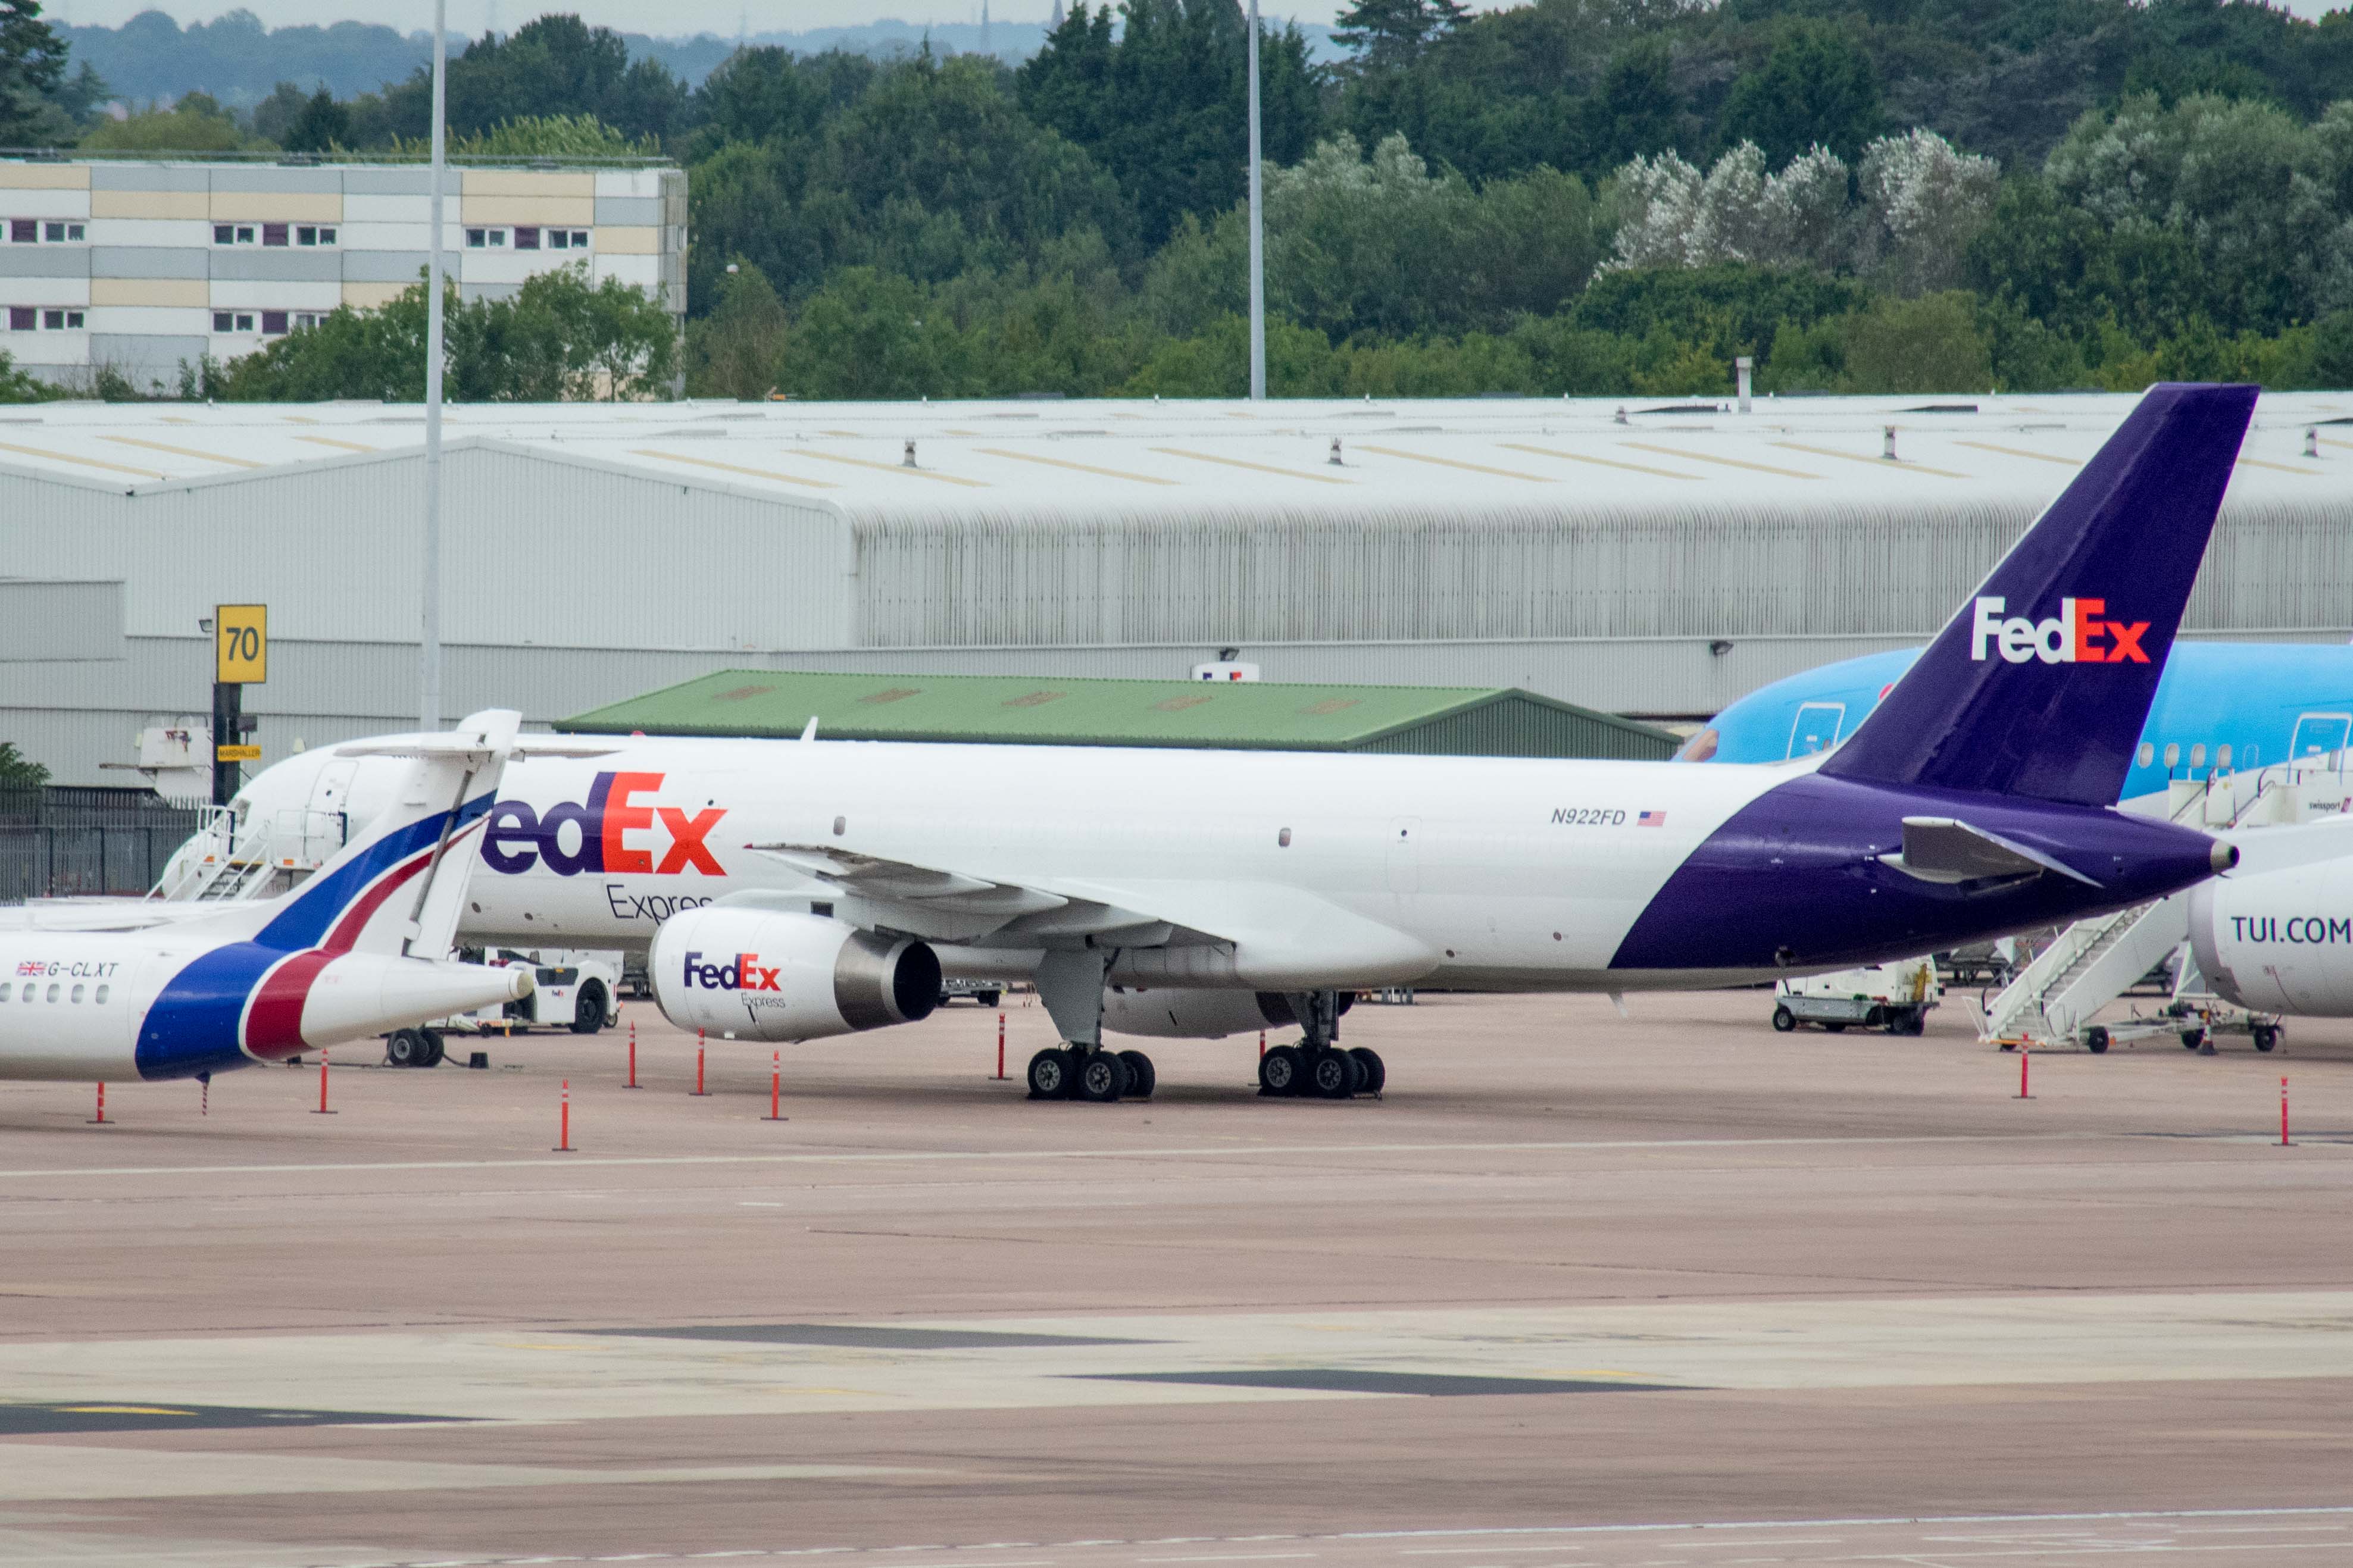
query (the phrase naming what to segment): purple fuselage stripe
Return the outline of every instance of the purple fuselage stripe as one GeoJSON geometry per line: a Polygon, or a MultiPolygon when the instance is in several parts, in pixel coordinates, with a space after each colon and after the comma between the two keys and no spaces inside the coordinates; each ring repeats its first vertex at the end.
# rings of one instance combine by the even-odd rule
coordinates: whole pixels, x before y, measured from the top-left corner
{"type": "Polygon", "coordinates": [[[1675,870],[1622,940],[1610,967],[1622,970],[1829,969],[1906,957],[2147,901],[2201,881],[2211,874],[2212,842],[2204,834],[2105,809],[1961,792],[1897,788],[1813,773],[1777,785],[1735,814],[1675,870]],[[1876,858],[1901,850],[1905,816],[1950,816],[2049,854],[2098,883],[2096,889],[2058,875],[1951,885],[1925,881],[1876,858]]]}

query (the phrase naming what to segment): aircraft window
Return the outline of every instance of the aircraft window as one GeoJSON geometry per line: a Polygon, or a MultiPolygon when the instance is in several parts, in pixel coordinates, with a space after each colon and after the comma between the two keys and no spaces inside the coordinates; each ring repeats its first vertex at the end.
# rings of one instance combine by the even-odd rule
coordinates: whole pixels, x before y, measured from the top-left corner
{"type": "Polygon", "coordinates": [[[2169,773],[2179,766],[2180,756],[2180,749],[2178,742],[2167,745],[2164,752],[2164,764],[2169,773]]]}
{"type": "Polygon", "coordinates": [[[71,987],[69,999],[72,1004],[79,1005],[83,1000],[85,987],[78,984],[71,987]]]}
{"type": "Polygon", "coordinates": [[[2218,747],[2216,754],[2217,765],[2227,770],[2231,765],[2232,758],[2232,747],[2228,743],[2223,743],[2218,747]]]}
{"type": "Polygon", "coordinates": [[[1292,828],[1286,826],[1280,829],[1278,837],[1279,847],[1287,847],[1291,846],[1293,839],[1292,828]]]}
{"type": "Polygon", "coordinates": [[[2190,749],[2190,764],[2192,768],[2203,766],[2206,759],[2206,748],[2203,743],[2195,743],[2190,749]]]}
{"type": "Polygon", "coordinates": [[[47,1001],[53,1004],[59,1000],[61,986],[57,984],[53,983],[47,986],[47,1001]]]}
{"type": "Polygon", "coordinates": [[[110,986],[105,984],[100,984],[96,988],[93,999],[96,1004],[103,1005],[109,1001],[110,986]]]}
{"type": "Polygon", "coordinates": [[[0,1004],[10,1000],[11,996],[12,983],[5,982],[0,982],[0,1004]]]}
{"type": "Polygon", "coordinates": [[[2155,748],[2152,743],[2143,742],[2138,750],[2138,765],[2145,768],[2152,765],[2155,760],[2155,748]]]}

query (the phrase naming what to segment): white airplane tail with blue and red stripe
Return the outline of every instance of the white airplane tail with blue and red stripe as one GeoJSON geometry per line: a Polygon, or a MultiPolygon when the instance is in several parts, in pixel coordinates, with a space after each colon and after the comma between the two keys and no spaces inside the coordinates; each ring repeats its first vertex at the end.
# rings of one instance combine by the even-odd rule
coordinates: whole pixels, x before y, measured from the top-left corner
{"type": "Polygon", "coordinates": [[[0,942],[0,1078],[181,1079],[275,1059],[528,995],[530,971],[447,962],[482,831],[507,760],[518,751],[519,715],[508,710],[473,714],[451,731],[386,737],[345,749],[350,754],[406,758],[409,763],[390,807],[292,894],[138,932],[12,933],[0,942]]]}

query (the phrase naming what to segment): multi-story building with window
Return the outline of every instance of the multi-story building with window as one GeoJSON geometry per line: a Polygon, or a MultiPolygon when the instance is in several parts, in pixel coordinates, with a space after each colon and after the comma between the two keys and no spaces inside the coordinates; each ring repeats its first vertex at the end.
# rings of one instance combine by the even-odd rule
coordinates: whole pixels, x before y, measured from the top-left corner
{"type": "MultiPolygon", "coordinates": [[[[0,160],[0,349],[34,374],[68,383],[106,365],[144,388],[174,385],[182,363],[233,359],[343,306],[380,307],[419,279],[427,259],[430,171],[416,164],[33,159],[0,160]]],[[[449,168],[443,187],[445,264],[467,299],[509,296],[533,273],[579,263],[593,282],[614,278],[657,294],[679,318],[685,312],[687,174],[674,166],[574,167],[534,165],[449,168]]]]}

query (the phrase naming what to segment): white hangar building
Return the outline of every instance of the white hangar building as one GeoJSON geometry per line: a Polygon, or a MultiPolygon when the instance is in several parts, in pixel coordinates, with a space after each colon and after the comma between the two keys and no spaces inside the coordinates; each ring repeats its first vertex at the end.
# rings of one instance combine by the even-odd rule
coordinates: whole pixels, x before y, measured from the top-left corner
{"type": "MultiPolygon", "coordinates": [[[[1762,682],[1829,659],[1922,640],[2126,414],[2129,395],[1758,400],[1747,415],[1723,405],[1494,399],[1369,403],[645,404],[455,407],[448,418],[445,637],[449,714],[500,704],[547,721],[722,668],[1170,678],[1232,647],[1271,679],[1521,687],[1588,707],[1657,718],[1701,717],[1762,682]]],[[[0,732],[70,784],[108,782],[152,717],[207,711],[212,644],[199,625],[216,603],[267,603],[273,645],[269,684],[246,691],[266,763],[295,748],[413,725],[417,718],[423,416],[414,405],[46,405],[0,411],[0,528],[12,576],[0,581],[0,732]]],[[[2190,611],[2198,635],[2320,641],[2353,636],[2353,395],[2265,397],[2190,611]]]]}

